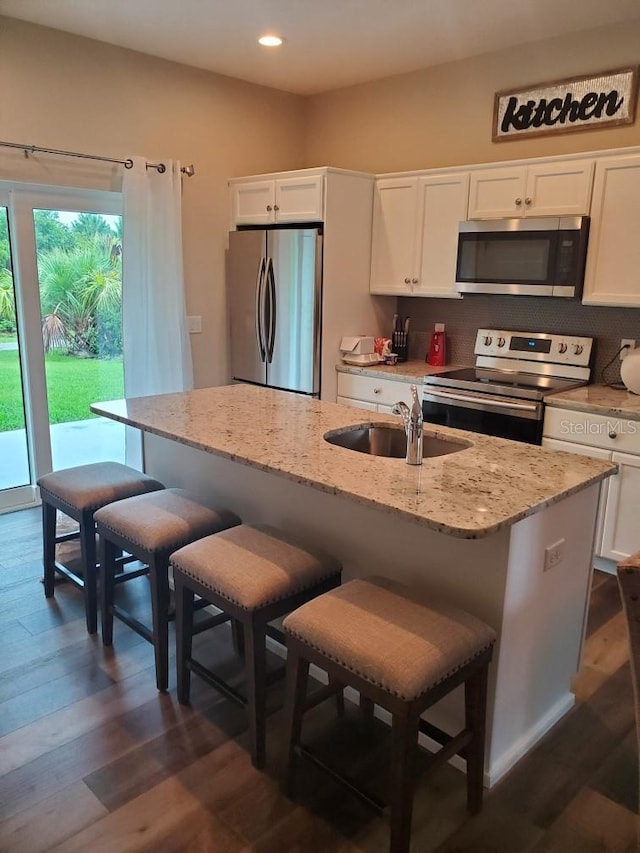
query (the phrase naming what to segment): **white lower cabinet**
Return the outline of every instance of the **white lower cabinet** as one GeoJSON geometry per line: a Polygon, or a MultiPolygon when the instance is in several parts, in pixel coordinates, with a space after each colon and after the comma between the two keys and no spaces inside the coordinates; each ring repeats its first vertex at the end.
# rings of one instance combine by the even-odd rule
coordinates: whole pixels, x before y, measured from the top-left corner
{"type": "Polygon", "coordinates": [[[553,450],[561,450],[615,462],[618,466],[618,473],[607,479],[602,486],[595,542],[595,555],[604,559],[618,562],[640,549],[640,527],[638,523],[638,508],[640,504],[640,421],[567,410],[548,406],[545,413],[543,446],[553,450]]]}
{"type": "Polygon", "coordinates": [[[380,412],[391,413],[393,406],[400,401],[410,404],[412,400],[410,389],[410,383],[393,379],[380,379],[362,375],[339,373],[337,386],[338,390],[337,402],[356,407],[380,412]]]}

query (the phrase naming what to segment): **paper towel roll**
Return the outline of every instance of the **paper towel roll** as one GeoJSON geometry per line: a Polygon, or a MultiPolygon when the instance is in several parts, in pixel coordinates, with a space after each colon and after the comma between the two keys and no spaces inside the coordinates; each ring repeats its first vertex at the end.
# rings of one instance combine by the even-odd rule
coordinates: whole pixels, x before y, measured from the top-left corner
{"type": "Polygon", "coordinates": [[[622,362],[620,370],[622,380],[629,391],[640,395],[640,347],[637,347],[628,354],[622,362]]]}

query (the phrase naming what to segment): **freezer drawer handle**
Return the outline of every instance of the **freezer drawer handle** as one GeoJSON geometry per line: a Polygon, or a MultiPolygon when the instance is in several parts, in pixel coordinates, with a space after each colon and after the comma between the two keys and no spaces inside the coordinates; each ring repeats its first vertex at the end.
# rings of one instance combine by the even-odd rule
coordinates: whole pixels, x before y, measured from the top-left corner
{"type": "Polygon", "coordinates": [[[265,362],[266,355],[264,339],[264,281],[266,266],[266,259],[263,257],[260,262],[256,284],[255,311],[255,321],[257,342],[260,355],[261,361],[265,362]]]}

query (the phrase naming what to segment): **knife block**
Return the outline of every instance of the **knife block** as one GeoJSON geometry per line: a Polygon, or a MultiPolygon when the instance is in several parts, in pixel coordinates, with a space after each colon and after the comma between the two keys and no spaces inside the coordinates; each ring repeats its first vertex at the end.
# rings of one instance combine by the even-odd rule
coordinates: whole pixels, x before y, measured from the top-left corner
{"type": "Polygon", "coordinates": [[[394,331],[392,334],[392,344],[393,348],[392,351],[398,355],[398,362],[407,362],[408,344],[408,333],[403,331],[394,331]]]}

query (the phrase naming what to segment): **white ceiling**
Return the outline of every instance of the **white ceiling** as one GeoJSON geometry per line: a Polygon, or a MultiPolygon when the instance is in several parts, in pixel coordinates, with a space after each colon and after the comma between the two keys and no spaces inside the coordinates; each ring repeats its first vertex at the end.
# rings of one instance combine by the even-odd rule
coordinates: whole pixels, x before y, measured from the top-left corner
{"type": "MultiPolygon", "coordinates": [[[[311,94],[376,79],[506,47],[640,17],[639,0],[0,0],[0,14],[18,18],[256,83],[301,94],[311,94]],[[267,31],[280,33],[286,40],[283,46],[274,50],[258,46],[257,37],[267,31]]],[[[596,55],[593,70],[600,71],[596,55]]]]}

